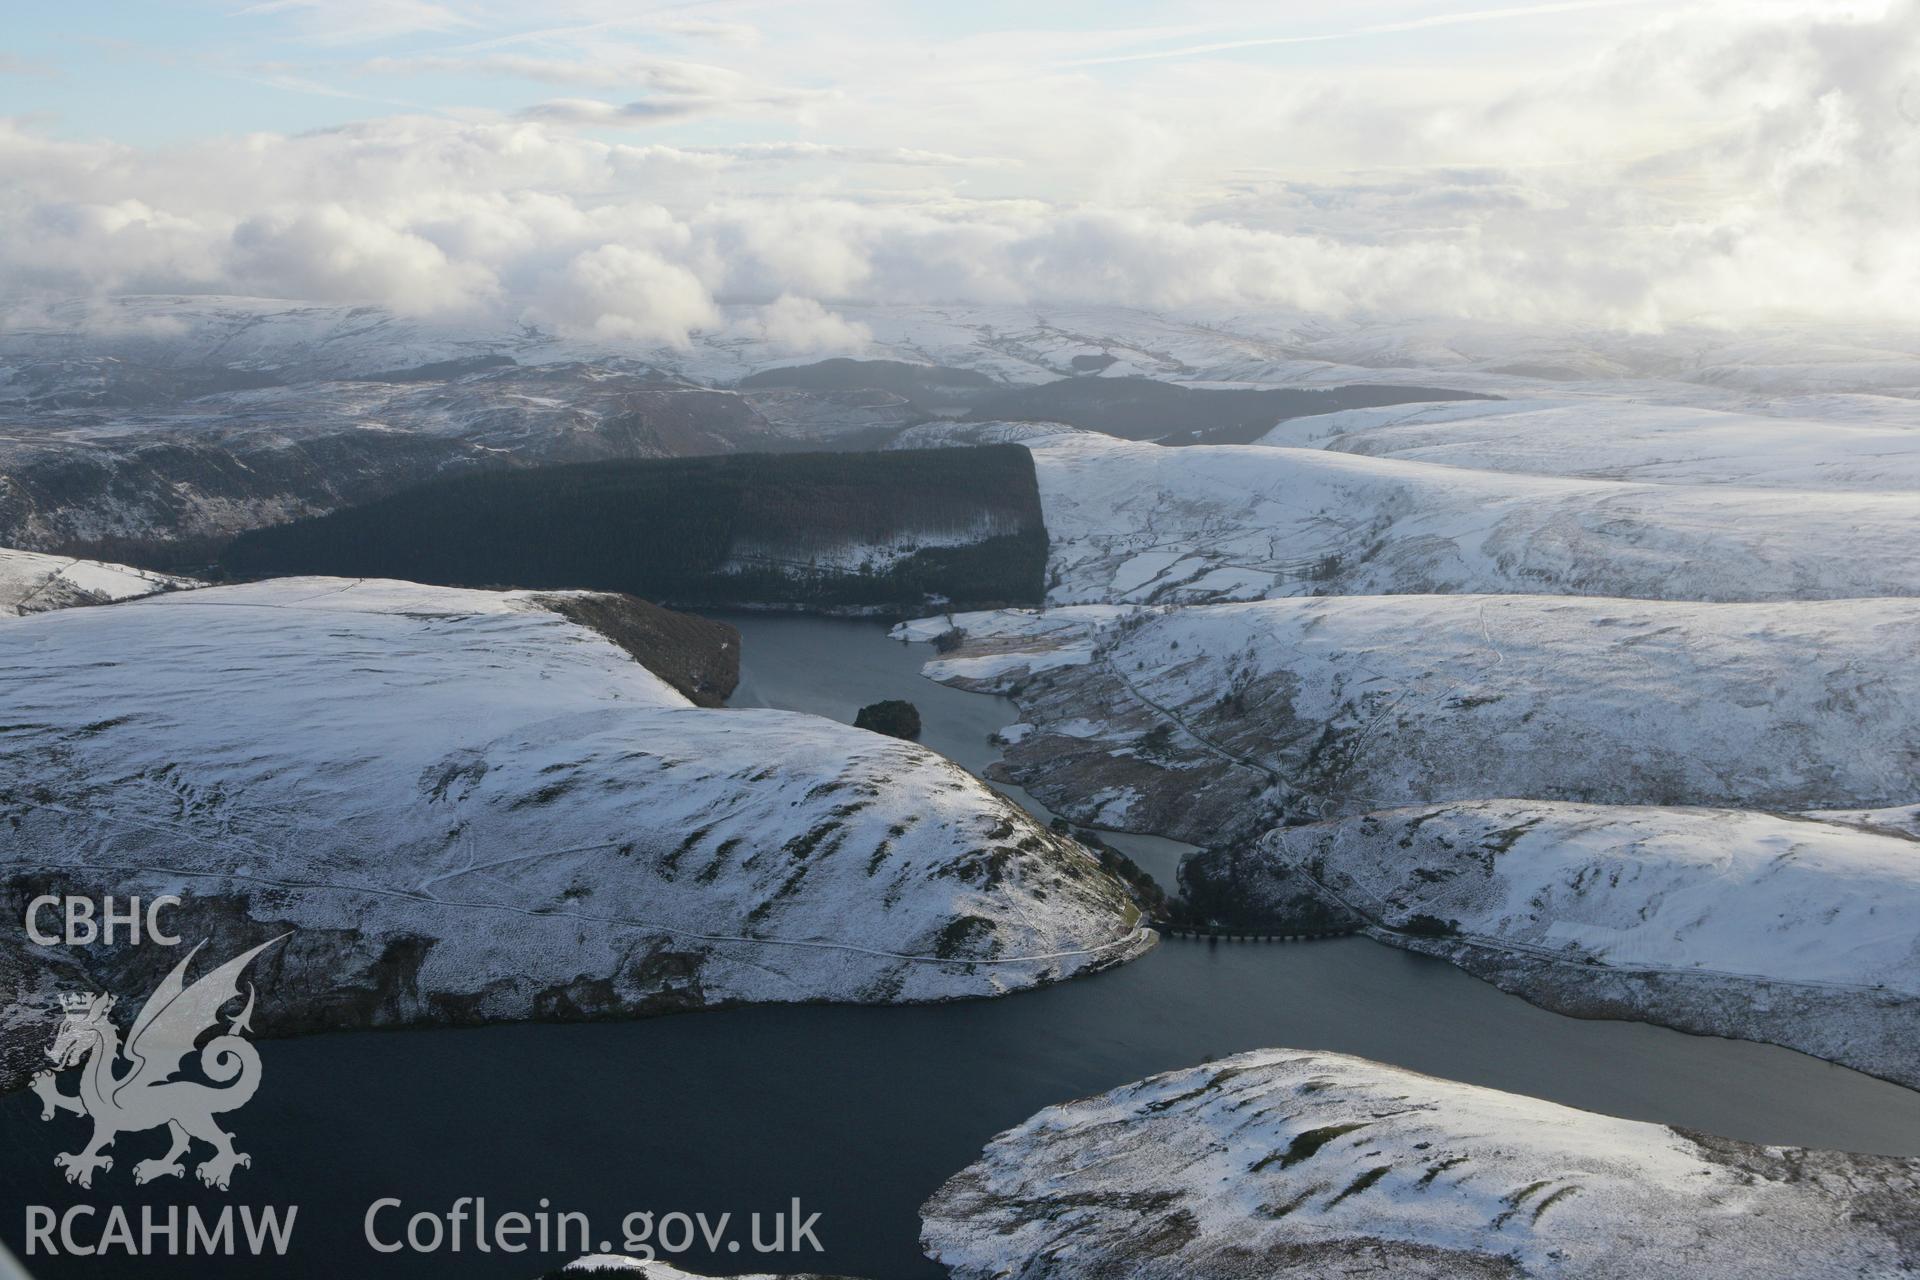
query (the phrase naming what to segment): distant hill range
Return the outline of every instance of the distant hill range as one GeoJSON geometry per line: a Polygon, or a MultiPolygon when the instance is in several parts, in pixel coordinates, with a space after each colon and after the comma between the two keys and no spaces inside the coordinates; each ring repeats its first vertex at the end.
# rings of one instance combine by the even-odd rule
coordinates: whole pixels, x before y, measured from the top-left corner
{"type": "Polygon", "coordinates": [[[764,370],[741,379],[737,385],[742,390],[785,388],[816,391],[886,390],[932,408],[970,402],[1004,389],[1004,384],[978,371],[909,363],[904,361],[833,358],[811,363],[764,370]]]}
{"type": "Polygon", "coordinates": [[[0,307],[0,545],[197,574],[236,533],[373,500],[422,483],[478,471],[624,459],[886,448],[912,426],[952,417],[1058,421],[1134,439],[1196,444],[1249,439],[1291,414],[1460,397],[1463,391],[1373,385],[1312,390],[1218,390],[1271,378],[1426,383],[1356,368],[1334,372],[1322,361],[1244,368],[1245,345],[1217,334],[1180,330],[1180,359],[1150,356],[1158,323],[1128,312],[1046,320],[1014,312],[960,324],[943,311],[891,310],[875,318],[871,356],[777,365],[777,351],[717,335],[688,350],[635,348],[494,323],[433,323],[380,310],[260,299],[153,296],[0,307]]]}
{"type": "Polygon", "coordinates": [[[1039,421],[1058,422],[1119,437],[1171,445],[1251,443],[1288,418],[1415,402],[1499,399],[1487,395],[1427,387],[1361,384],[1320,389],[1236,389],[1194,388],[1141,377],[1075,377],[1006,391],[975,403],[966,417],[973,421],[1039,421]]]}

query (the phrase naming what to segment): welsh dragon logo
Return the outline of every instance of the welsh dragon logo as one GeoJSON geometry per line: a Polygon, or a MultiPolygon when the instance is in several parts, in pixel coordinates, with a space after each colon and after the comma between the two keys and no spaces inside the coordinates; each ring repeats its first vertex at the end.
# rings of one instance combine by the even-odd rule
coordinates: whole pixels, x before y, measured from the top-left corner
{"type": "Polygon", "coordinates": [[[104,1153],[120,1134],[163,1127],[169,1131],[171,1146],[163,1156],[139,1161],[132,1169],[136,1184],[185,1175],[182,1160],[196,1139],[214,1149],[194,1170],[201,1182],[226,1191],[235,1167],[251,1165],[251,1157],[233,1148],[233,1136],[218,1125],[214,1116],[240,1109],[252,1098],[260,1083],[261,1063],[256,1049],[246,1038],[255,1002],[250,983],[245,1008],[199,1050],[198,1065],[207,1082],[178,1078],[201,1037],[218,1026],[221,1010],[240,996],[239,977],[255,957],[288,935],[282,935],[243,954],[187,985],[184,978],[199,946],[177,965],[150,996],[130,1028],[125,1045],[109,1016],[115,1004],[113,995],[63,995],[64,1019],[47,1054],[56,1066],[35,1076],[31,1086],[43,1101],[43,1121],[64,1111],[92,1118],[93,1137],[80,1152],[56,1155],[54,1162],[71,1182],[90,1188],[95,1170],[111,1170],[114,1160],[104,1153]],[[56,1073],[80,1066],[79,1093],[70,1095],[58,1090],[56,1073]]]}

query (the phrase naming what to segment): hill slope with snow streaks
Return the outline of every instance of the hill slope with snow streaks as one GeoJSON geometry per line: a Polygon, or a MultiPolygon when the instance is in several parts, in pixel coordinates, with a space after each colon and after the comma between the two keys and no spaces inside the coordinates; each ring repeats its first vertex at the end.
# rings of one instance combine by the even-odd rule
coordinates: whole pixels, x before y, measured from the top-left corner
{"type": "Polygon", "coordinates": [[[1345,912],[1381,940],[1446,958],[1541,1005],[1574,1015],[1648,1020],[1694,1032],[1774,1042],[1916,1087],[1920,1081],[1920,843],[1897,833],[1779,815],[1718,809],[1601,806],[1492,800],[1380,812],[1270,832],[1255,843],[1199,853],[1182,868],[1186,883],[1210,909],[1240,923],[1284,921],[1298,911],[1302,894],[1345,912]]]}
{"type": "Polygon", "coordinates": [[[21,616],[80,605],[106,603],[166,591],[184,589],[199,585],[190,579],[99,561],[0,548],[0,617],[21,616]]]}
{"type": "MultiPolygon", "coordinates": [[[[283,1029],[644,1013],[758,1000],[910,1001],[996,994],[1120,962],[1149,945],[1123,892],[1084,849],[1043,829],[949,761],[919,747],[798,713],[697,708],[604,637],[549,610],[538,596],[331,579],[288,579],[0,622],[0,688],[10,719],[0,737],[0,819],[9,829],[5,897],[16,905],[53,880],[73,891],[184,895],[180,932],[231,946],[294,930],[262,991],[261,1026],[283,1029]]],[[[123,984],[160,976],[124,972],[168,959],[137,947],[112,961],[123,984]]]]}
{"type": "Polygon", "coordinates": [[[979,1160],[948,1182],[923,1208],[923,1243],[960,1280],[1087,1280],[1124,1275],[1138,1280],[1238,1280],[1242,1277],[1599,1280],[1683,1274],[1703,1280],[1818,1280],[1906,1273],[1920,1263],[1920,1161],[1752,1145],[1596,1114],[1325,1052],[1269,1048],[1163,1074],[1043,1111],[993,1140],[979,1160]]]}
{"type": "Polygon", "coordinates": [[[1920,563],[1905,550],[1920,543],[1920,492],[1803,492],[1784,502],[1779,491],[1726,485],[1677,485],[1512,474],[1322,450],[1242,446],[1171,448],[1076,432],[1024,440],[1033,455],[1050,542],[1048,603],[1183,603],[1325,595],[1453,593],[1528,593],[1724,601],[1920,595],[1920,563]]]}
{"type": "Polygon", "coordinates": [[[1611,803],[1752,807],[1784,812],[1906,803],[1920,769],[1920,602],[1900,599],[1719,604],[1532,596],[1350,596],[1133,611],[1102,606],[953,617],[967,641],[926,668],[936,680],[1013,695],[1029,728],[1006,749],[1005,770],[1052,808],[1083,821],[1209,843],[1291,819],[1333,817],[1398,806],[1493,797],[1611,803]]]}
{"type": "Polygon", "coordinates": [[[1593,397],[1575,399],[1517,399],[1498,402],[1444,402],[1352,410],[1285,421],[1255,443],[1278,447],[1306,447],[1491,471],[1578,478],[1816,490],[1911,492],[1920,489],[1920,407],[1903,400],[1877,404],[1826,405],[1824,417],[1791,417],[1593,397]]]}

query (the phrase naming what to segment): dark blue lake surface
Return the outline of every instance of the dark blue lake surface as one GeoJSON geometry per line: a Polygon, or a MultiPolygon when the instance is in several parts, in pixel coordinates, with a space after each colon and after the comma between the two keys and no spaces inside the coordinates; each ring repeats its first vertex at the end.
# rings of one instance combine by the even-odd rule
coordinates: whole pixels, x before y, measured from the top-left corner
{"type": "MultiPolygon", "coordinates": [[[[600,1238],[618,1247],[622,1217],[636,1210],[772,1215],[799,1197],[827,1253],[764,1257],[694,1250],[673,1260],[696,1271],[822,1270],[881,1279],[940,1275],[919,1253],[917,1206],[995,1134],[1044,1106],[1210,1057],[1277,1045],[1345,1052],[1623,1116],[1677,1123],[1753,1140],[1920,1154],[1920,1095],[1784,1050],[1621,1023],[1575,1021],[1535,1009],[1446,965],[1356,938],[1302,945],[1167,942],[1139,962],[1097,977],[1000,1000],[908,1008],[772,1007],[697,1014],[633,1023],[335,1035],[265,1043],[262,1092],[227,1122],[254,1160],[226,1194],[174,1183],[150,1198],[159,1203],[299,1205],[293,1255],[279,1262],[31,1260],[34,1276],[535,1276],[567,1255],[375,1254],[362,1239],[367,1206],[385,1196],[440,1214],[462,1196],[486,1196],[491,1214],[550,1208],[588,1213],[600,1238]]],[[[991,754],[984,735],[1012,717],[1005,703],[940,689],[913,674],[926,649],[892,644],[874,624],[773,616],[745,620],[749,673],[736,702],[794,706],[850,719],[863,701],[910,696],[929,723],[929,742],[977,768],[991,754]],[[973,760],[952,740],[980,743],[973,760]]],[[[64,1205],[77,1197],[51,1166],[54,1151],[75,1149],[86,1129],[72,1116],[44,1125],[32,1096],[0,1099],[0,1239],[21,1249],[24,1204],[64,1205]]],[[[138,1204],[121,1165],[85,1201],[138,1204]]],[[[159,1137],[124,1137],[117,1152],[127,1164],[158,1151],[159,1137]]]]}

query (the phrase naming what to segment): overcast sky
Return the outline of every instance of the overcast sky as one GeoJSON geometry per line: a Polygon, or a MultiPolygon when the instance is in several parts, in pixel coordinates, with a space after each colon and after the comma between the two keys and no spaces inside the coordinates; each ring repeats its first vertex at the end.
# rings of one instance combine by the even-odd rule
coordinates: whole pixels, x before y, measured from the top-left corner
{"type": "Polygon", "coordinates": [[[874,302],[1109,302],[1160,308],[1262,308],[1372,316],[1438,315],[1604,327],[1920,320],[1920,1],[1349,0],[1345,3],[780,0],[652,5],[595,0],[265,0],[128,2],[14,6],[0,48],[0,293],[220,292],[386,303],[413,311],[480,314],[671,342],[712,323],[718,303],[777,304],[785,322],[832,331],[835,306],[874,302]]]}

